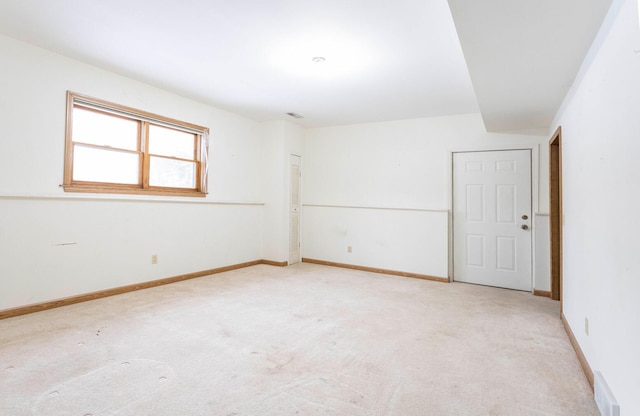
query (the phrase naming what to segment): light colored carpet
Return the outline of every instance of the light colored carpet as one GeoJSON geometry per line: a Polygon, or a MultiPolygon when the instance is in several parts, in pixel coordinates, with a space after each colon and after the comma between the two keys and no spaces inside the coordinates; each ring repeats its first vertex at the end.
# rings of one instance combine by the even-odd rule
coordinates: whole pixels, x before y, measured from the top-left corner
{"type": "Polygon", "coordinates": [[[229,416],[312,415],[510,415],[598,415],[592,394],[559,319],[559,303],[526,293],[457,283],[448,284],[306,264],[282,268],[263,265],[0,321],[0,414],[4,416],[215,415],[229,416]]]}

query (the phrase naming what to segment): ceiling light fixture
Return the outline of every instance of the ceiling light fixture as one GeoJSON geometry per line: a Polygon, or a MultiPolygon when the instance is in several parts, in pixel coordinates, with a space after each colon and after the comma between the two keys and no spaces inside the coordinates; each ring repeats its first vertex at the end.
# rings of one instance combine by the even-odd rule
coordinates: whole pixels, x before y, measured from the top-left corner
{"type": "Polygon", "coordinates": [[[268,57],[270,66],[286,75],[292,76],[298,79],[319,80],[338,80],[346,82],[350,79],[358,79],[363,73],[372,69],[376,63],[379,49],[374,47],[349,33],[344,33],[333,27],[329,27],[306,31],[296,36],[284,39],[280,42],[275,42],[272,48],[267,49],[265,53],[268,57]]]}
{"type": "Polygon", "coordinates": [[[289,113],[285,113],[288,115],[295,118],[302,118],[304,117],[296,113],[292,112],[287,112],[289,113]]]}

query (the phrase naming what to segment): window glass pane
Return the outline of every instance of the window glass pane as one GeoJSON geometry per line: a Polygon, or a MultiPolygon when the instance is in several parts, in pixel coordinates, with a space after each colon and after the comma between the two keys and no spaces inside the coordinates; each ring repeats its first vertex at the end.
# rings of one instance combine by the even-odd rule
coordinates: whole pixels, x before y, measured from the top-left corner
{"type": "Polygon", "coordinates": [[[195,135],[193,134],[153,125],[149,125],[149,154],[174,157],[193,160],[195,159],[195,135]]]}
{"type": "Polygon", "coordinates": [[[138,122],[135,121],[84,109],[76,107],[73,111],[73,141],[110,147],[129,150],[138,150],[138,122]]]}
{"type": "Polygon", "coordinates": [[[98,149],[77,145],[74,148],[73,180],[78,181],[103,182],[125,184],[139,184],[139,168],[140,158],[138,154],[134,153],[102,149],[98,149]]]}
{"type": "Polygon", "coordinates": [[[196,186],[196,164],[193,162],[188,162],[151,156],[150,161],[150,167],[149,182],[150,186],[157,186],[194,189],[196,186]]]}

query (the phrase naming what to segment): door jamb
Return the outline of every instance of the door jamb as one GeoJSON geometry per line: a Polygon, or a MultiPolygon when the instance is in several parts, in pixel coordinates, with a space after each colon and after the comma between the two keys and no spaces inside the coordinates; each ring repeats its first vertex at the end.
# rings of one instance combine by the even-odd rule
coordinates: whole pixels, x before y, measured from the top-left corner
{"type": "Polygon", "coordinates": [[[551,298],[560,301],[561,313],[562,311],[562,293],[563,243],[562,234],[563,222],[562,199],[562,131],[560,125],[549,140],[549,175],[550,233],[550,257],[551,279],[551,298]]]}

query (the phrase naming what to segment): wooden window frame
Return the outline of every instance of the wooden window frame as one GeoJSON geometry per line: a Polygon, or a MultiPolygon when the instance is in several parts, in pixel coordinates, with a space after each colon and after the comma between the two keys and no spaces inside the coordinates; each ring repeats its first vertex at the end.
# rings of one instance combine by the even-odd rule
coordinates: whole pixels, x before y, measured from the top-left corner
{"type": "Polygon", "coordinates": [[[63,190],[69,192],[153,195],[198,197],[203,197],[207,196],[208,128],[155,114],[69,91],[67,95],[64,173],[63,190]],[[138,123],[137,150],[125,150],[131,153],[138,153],[140,159],[138,184],[126,184],[102,182],[79,181],[73,179],[74,149],[75,145],[110,150],[107,146],[80,143],[73,141],[73,110],[77,107],[103,114],[135,121],[138,123]],[[195,162],[195,188],[180,188],[156,186],[150,186],[149,179],[150,160],[151,156],[174,160],[179,160],[195,162]],[[158,126],[193,134],[195,142],[194,159],[186,159],[161,155],[152,155],[149,151],[149,128],[152,124],[158,126]]]}

